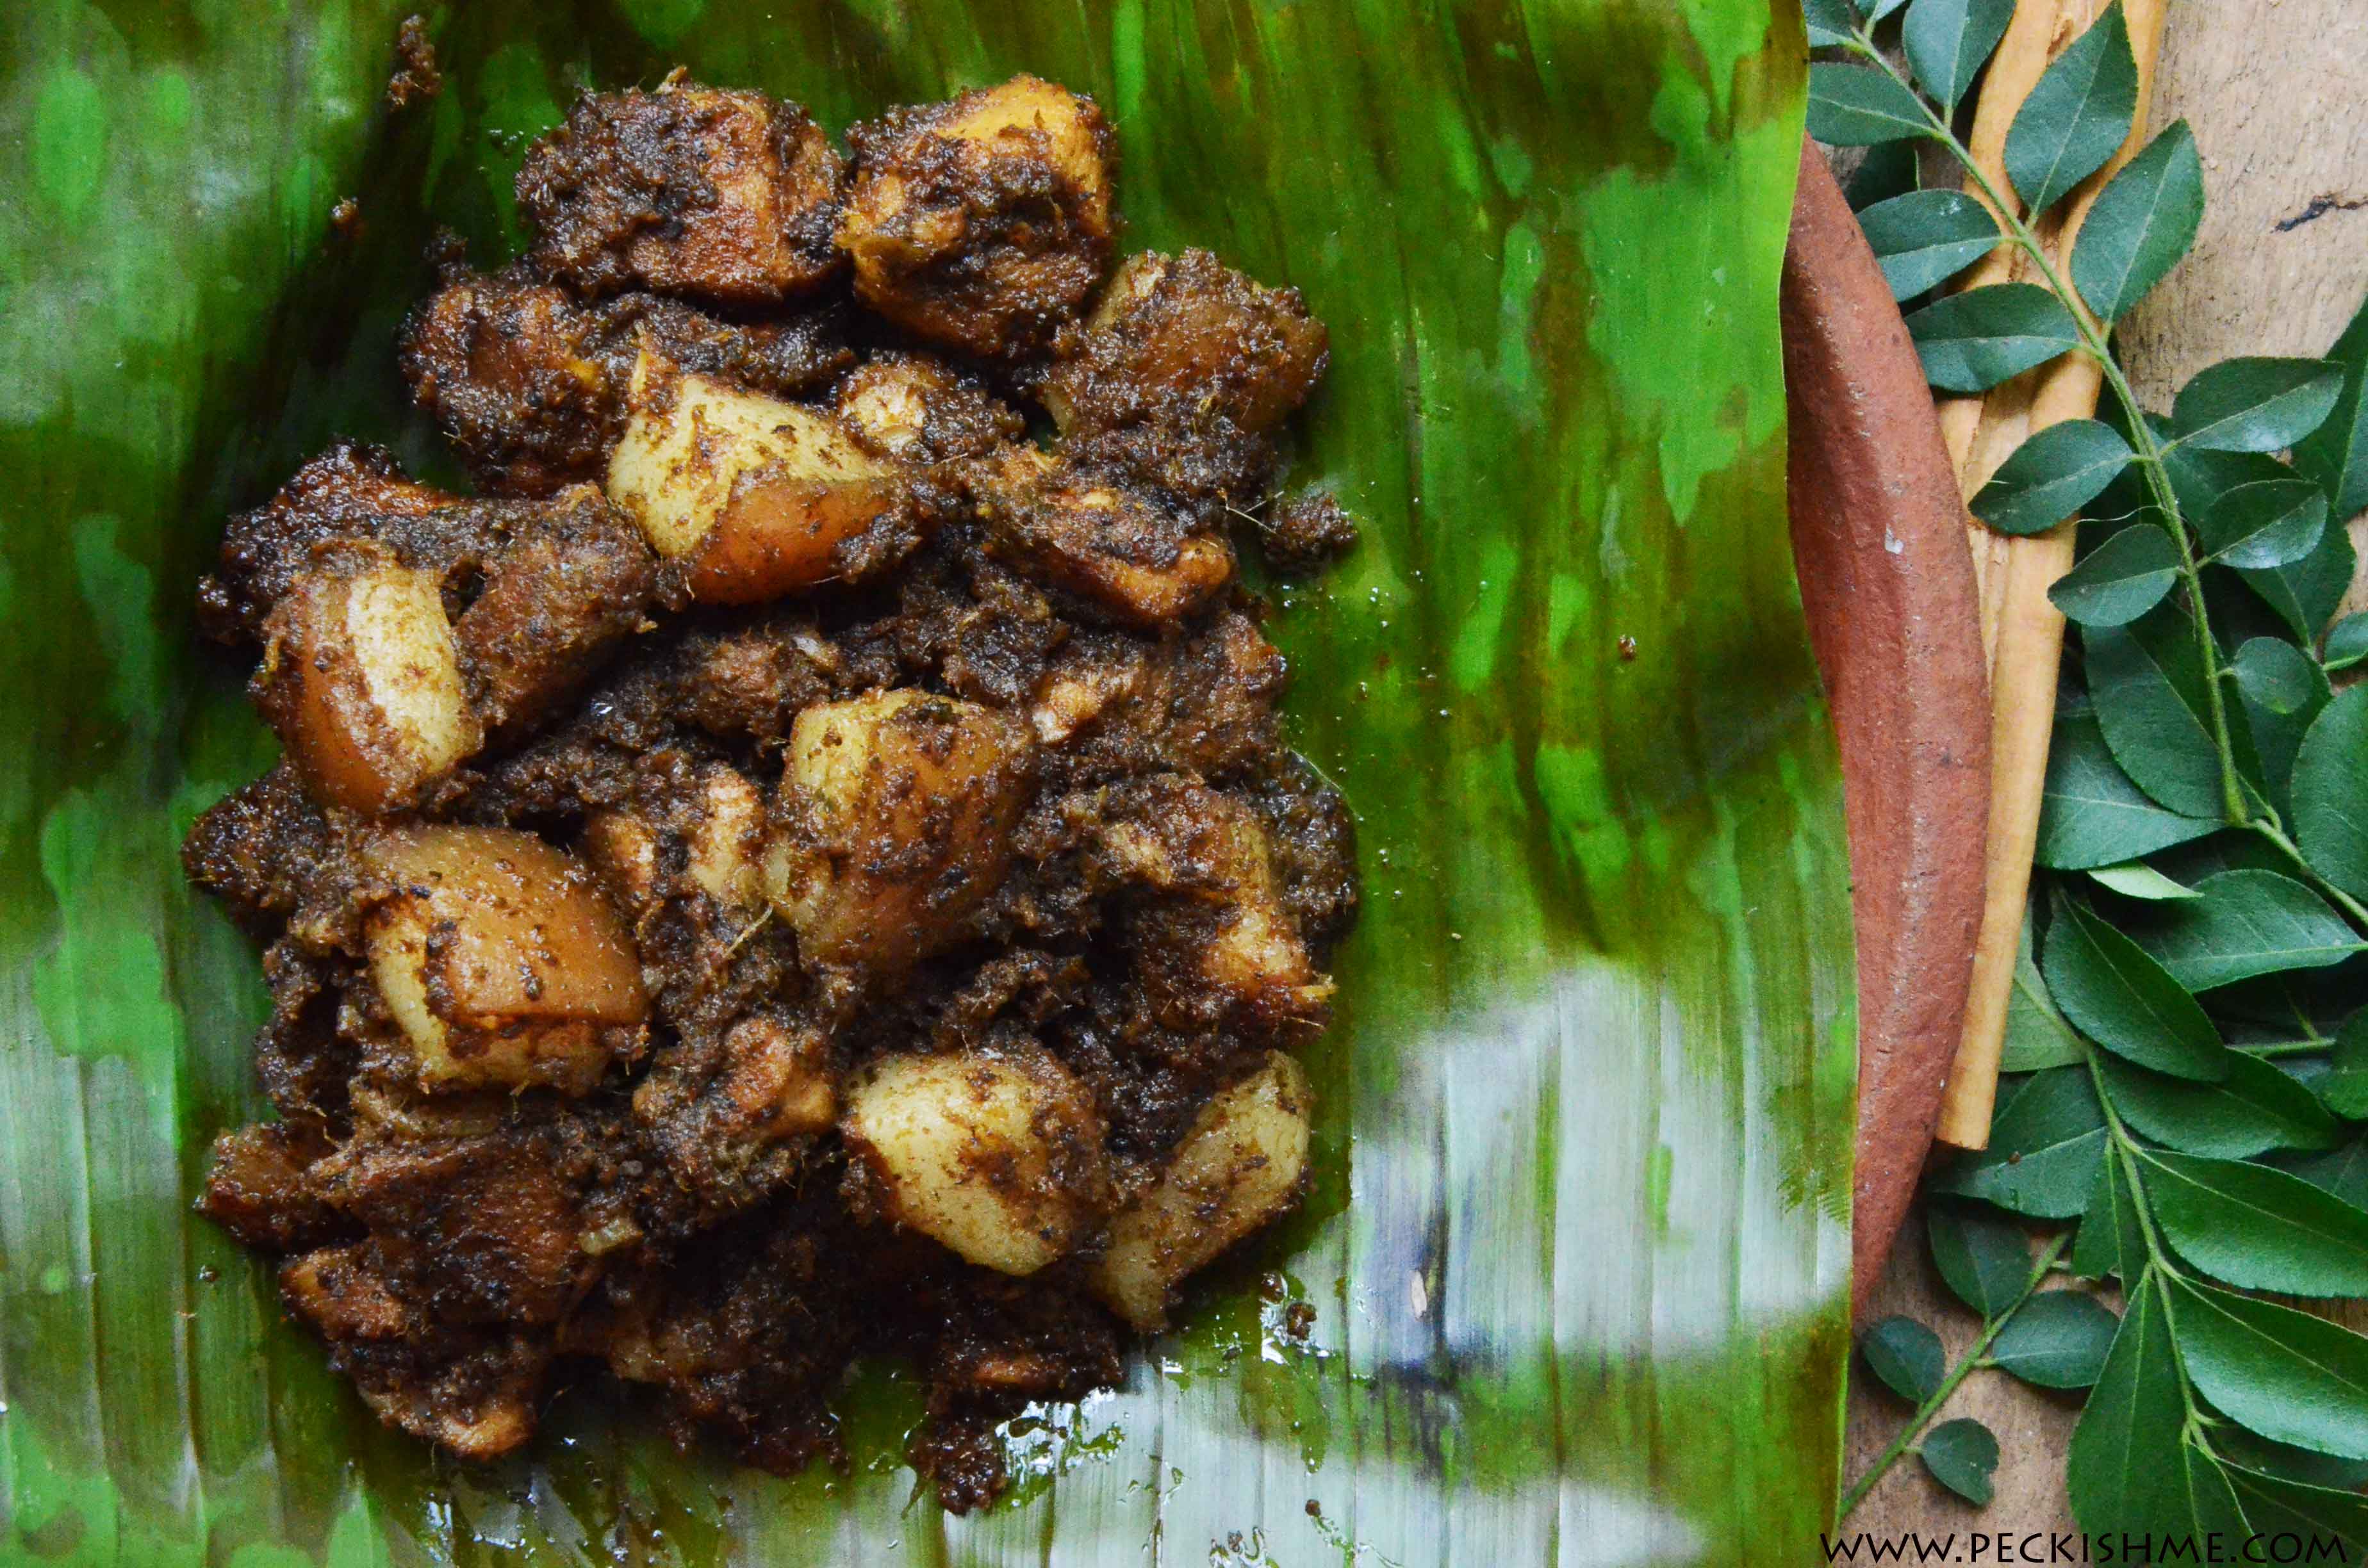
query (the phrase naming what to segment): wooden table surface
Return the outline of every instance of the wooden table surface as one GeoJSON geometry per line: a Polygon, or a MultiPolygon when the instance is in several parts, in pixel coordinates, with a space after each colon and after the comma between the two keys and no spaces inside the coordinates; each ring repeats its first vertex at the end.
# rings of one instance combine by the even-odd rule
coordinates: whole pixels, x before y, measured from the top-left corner
{"type": "MultiPolygon", "coordinates": [[[[2173,390],[2198,369],[2235,354],[2322,354],[2368,296],[2368,0],[2177,0],[2169,13],[2155,113],[2157,126],[2184,117],[2194,130],[2205,166],[2208,203],[2197,248],[2123,328],[2124,361],[2150,405],[2167,409],[2173,390]]],[[[2063,1485],[2064,1455],[2079,1406],[1986,1370],[1971,1375],[1942,1415],[1979,1416],[1998,1435],[2002,1453],[1992,1506],[1977,1511],[1941,1490],[1913,1460],[1903,1460],[1864,1501],[1846,1527],[1884,1538],[1920,1532],[2073,1529],[2063,1485]]],[[[1953,1358],[1979,1327],[1972,1313],[1946,1295],[1930,1266],[1919,1213],[1912,1215],[1872,1314],[1908,1313],[1939,1330],[1953,1358]]],[[[1898,1431],[1906,1409],[1853,1363],[1845,1475],[1855,1479],[1898,1431]]],[[[2349,608],[2368,608],[2368,581],[2355,582],[2349,608]]],[[[2351,524],[2368,560],[2368,518],[2351,524]]]]}

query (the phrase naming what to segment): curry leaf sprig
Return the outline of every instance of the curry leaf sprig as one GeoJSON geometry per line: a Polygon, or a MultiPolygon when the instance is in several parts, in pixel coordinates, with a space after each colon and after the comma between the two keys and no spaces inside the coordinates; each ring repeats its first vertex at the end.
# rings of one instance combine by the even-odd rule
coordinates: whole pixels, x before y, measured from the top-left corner
{"type": "Polygon", "coordinates": [[[2180,1539],[2285,1532],[2368,1545],[2368,1337],[2255,1293],[2337,1301],[2368,1299],[2368,686],[2335,680],[2368,660],[2368,616],[2329,624],[2357,566],[2346,520],[2368,506],[2368,308],[2323,359],[2242,358],[2203,369],[2160,412],[2146,407],[2115,355],[2111,333],[2191,248],[2204,208],[2203,161],[2183,121],[2103,177],[2134,127],[2138,73],[2118,3],[2055,57],[2009,125],[2000,181],[1978,163],[1953,124],[2013,15],[2012,0],[1808,0],[1813,134],[1870,150],[1850,193],[1937,392],[1975,395],[2071,355],[2093,366],[2103,392],[2100,416],[2042,428],[2009,457],[1969,504],[1991,529],[2025,536],[2078,521],[2077,563],[2050,597],[2078,631],[2059,692],[2028,917],[1989,1150],[1937,1169],[1928,1182],[1935,1261],[1986,1326],[1955,1371],[1944,1373],[1937,1338],[1901,1319],[1876,1325],[1861,1344],[1869,1367],[1918,1411],[1845,1506],[1907,1451],[1968,1498],[1985,1497],[1997,1445],[1952,1422],[1923,1433],[1959,1380],[1992,1364],[2040,1382],[2000,1350],[2021,1324],[2065,1317],[2064,1388],[2093,1381],[2067,1460],[2067,1488],[2084,1528],[2180,1539]],[[1967,190],[1919,189],[1918,149],[1937,146],[1961,169],[1967,190]],[[2088,1291],[2040,1290],[2057,1261],[2067,1274],[2121,1292],[2118,1320],[2088,1291]],[[2038,1264],[2000,1210],[2053,1233],[2038,1264]]]}

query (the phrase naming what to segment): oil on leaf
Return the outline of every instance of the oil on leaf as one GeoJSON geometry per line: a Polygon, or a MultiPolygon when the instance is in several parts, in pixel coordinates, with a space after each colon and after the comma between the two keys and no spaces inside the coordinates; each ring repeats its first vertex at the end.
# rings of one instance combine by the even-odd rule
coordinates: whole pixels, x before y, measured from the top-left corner
{"type": "Polygon", "coordinates": [[[2154,1287],[2136,1288],[2068,1448],[2066,1478],[2071,1505],[2080,1527],[2093,1536],[2110,1533],[2192,1539],[2218,1532],[2233,1538],[2243,1535],[2243,1517],[2232,1488],[2215,1461],[2183,1440],[2187,1404],[2167,1317],[2154,1287]]]}
{"type": "Polygon", "coordinates": [[[2070,1066],[2035,1073],[2002,1096],[1991,1127],[1989,1147],[1941,1169],[1929,1182],[1930,1190],[1980,1199],[2013,1212],[2035,1218],[2060,1219],[2079,1215],[2088,1202],[2105,1146],[2104,1118],[2085,1066],[2070,1066]]]}
{"type": "Polygon", "coordinates": [[[1966,1416],[1940,1424],[1928,1432],[1918,1449],[1919,1459],[1935,1481],[1976,1506],[1987,1506],[1993,1498],[1993,1477],[2000,1457],[1997,1437],[1980,1421],[1966,1416]]]}
{"type": "Polygon", "coordinates": [[[2328,1108],[2309,1088],[2274,1065],[2239,1051],[2230,1051],[2226,1076],[2215,1083],[2199,1084],[2108,1061],[2101,1064],[2114,1108],[2126,1122],[2149,1139],[2183,1153],[2233,1159],[2247,1158],[2274,1150],[2324,1151],[2341,1142],[2341,1130],[2328,1108]]]}
{"type": "Polygon", "coordinates": [[[1989,1356],[1999,1367],[2023,1381],[2052,1389],[2078,1389],[2092,1386],[2100,1377],[2119,1327],[2119,1320],[2093,1296],[2079,1290],[2041,1290],[2023,1304],[1992,1343],[1989,1356]]]}
{"type": "Polygon", "coordinates": [[[2202,163],[2192,131],[2182,119],[2167,128],[2108,183],[2090,208],[2078,233],[2070,264],[2074,285],[2100,320],[2109,324],[2123,316],[2169,273],[2192,244],[2205,206],[2202,163]]]}
{"type": "Polygon", "coordinates": [[[2187,1155],[2166,1150],[2140,1150],[2146,1196],[2157,1221],[2181,1256],[2215,1278],[2238,1288],[2308,1297],[2368,1296],[2368,1213],[2284,1171],[2249,1163],[2187,1155]]]}
{"type": "Polygon", "coordinates": [[[2171,417],[2173,437],[2180,444],[2203,450],[2266,454],[2284,449],[2319,427],[2329,415],[2344,384],[2341,367],[2320,360],[2271,358],[2241,358],[2218,363],[2196,374],[2177,394],[2171,417]]]}
{"type": "Polygon", "coordinates": [[[2216,818],[2174,813],[2153,802],[2128,777],[2109,749],[2096,716],[2093,712],[2058,714],[2044,783],[2036,858],[2041,865],[2067,870],[2112,865],[2207,835],[2226,824],[2216,818]]]}
{"type": "Polygon", "coordinates": [[[2180,575],[2180,563],[2177,548],[2161,529],[2146,523],[2135,523],[2113,533],[2048,589],[2049,600],[2069,619],[2088,627],[2121,626],[2137,619],[2161,601],[2180,575]]]}
{"type": "Polygon", "coordinates": [[[1914,312],[1906,320],[1930,383],[1944,392],[1978,393],[2063,354],[2078,345],[2078,329],[2070,313],[2053,293],[2032,283],[2001,283],[1949,295],[1914,312]]]}
{"type": "Polygon", "coordinates": [[[2014,188],[2033,215],[2045,210],[2108,161],[2128,135],[2137,99],[2137,72],[2122,6],[2118,0],[2050,64],[2016,114],[2005,145],[2005,167],[2014,188]]]}
{"type": "Polygon", "coordinates": [[[2342,1457],[2368,1460],[2368,1338],[2323,1319],[2276,1304],[2179,1281],[2173,1285],[2173,1319],[2184,1365],[2196,1388],[2227,1416],[2273,1440],[2342,1457]]]}
{"type": "Polygon", "coordinates": [[[1954,277],[1995,248],[2001,235],[1996,222],[1984,204],[1962,191],[1918,189],[1865,208],[1858,213],[1861,230],[1881,267],[1896,301],[1907,301],[1954,277]]]}
{"type": "Polygon", "coordinates": [[[2265,974],[2330,966],[2368,947],[2321,896],[2295,880],[2264,869],[2241,868],[2202,878],[2194,884],[2199,899],[2162,906],[2158,920],[2142,932],[2142,944],[2180,983],[2192,991],[2203,991],[2265,974]]]}
{"type": "Polygon", "coordinates": [[[2127,1060],[2182,1078],[2210,1082],[2227,1076],[2233,1057],[2199,1004],[2166,969],[2135,942],[2076,901],[2058,898],[2042,957],[2042,970],[2056,1005],[2083,1035],[2127,1060]]]}
{"type": "Polygon", "coordinates": [[[2041,533],[2067,519],[2105,490],[2130,464],[2133,455],[2127,440],[2110,426],[2094,419],[2063,420],[2032,435],[2015,449],[1973,497],[1969,508],[1991,528],[2016,536],[2041,533]]]}
{"type": "Polygon", "coordinates": [[[1964,1302],[1989,1320],[2008,1310],[2022,1293],[2031,1270],[2031,1257],[2022,1229],[1971,1205],[1935,1201],[1927,1209],[1927,1237],[1934,1263],[1947,1287],[1964,1302]]]}
{"type": "Polygon", "coordinates": [[[2294,763],[2292,794],[2295,836],[2309,866],[2328,881],[2356,897],[2368,896],[2368,686],[2352,686],[2335,697],[2318,714],[2301,742],[2294,763]]]}

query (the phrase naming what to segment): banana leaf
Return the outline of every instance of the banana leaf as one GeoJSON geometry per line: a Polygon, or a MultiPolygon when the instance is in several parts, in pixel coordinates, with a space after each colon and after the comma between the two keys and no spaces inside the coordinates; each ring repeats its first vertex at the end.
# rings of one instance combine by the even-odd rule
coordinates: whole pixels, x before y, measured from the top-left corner
{"type": "Polygon", "coordinates": [[[428,13],[448,78],[440,97],[395,111],[382,101],[401,6],[383,0],[12,0],[0,24],[0,1559],[55,1563],[714,1562],[1795,1562],[1830,1513],[1839,1458],[1853,1076],[1852,974],[1839,774],[1787,552],[1776,288],[1803,112],[1802,23],[1787,0],[472,0],[428,13]],[[270,759],[234,668],[191,640],[190,593],[221,525],[336,432],[388,441],[427,474],[453,477],[394,384],[391,340],[438,224],[496,259],[518,241],[510,175],[580,85],[652,84],[673,62],[802,99],[829,126],[1027,68],[1099,94],[1119,127],[1129,246],[1208,245],[1262,279],[1297,284],[1333,329],[1334,364],[1293,474],[1334,488],[1367,524],[1363,546],[1321,585],[1278,585],[1297,743],[1342,786],[1360,818],[1368,907],[1343,952],[1341,1021],[1314,1050],[1322,1176],[1304,1214],[1212,1279],[1117,1392],[1012,1424],[1013,1494],[972,1517],[941,1517],[898,1458],[918,1396],[896,1367],[869,1369],[843,1394],[848,1464],[779,1479],[665,1447],[634,1405],[591,1387],[558,1400],[529,1456],[488,1470],[454,1465],[378,1426],[279,1312],[268,1271],[190,1213],[211,1134],[256,1112],[246,1047],[264,1004],[254,952],[178,876],[175,846],[197,812],[270,759]],[[1304,1345],[1284,1333],[1262,1270],[1318,1310],[1304,1345]]]}

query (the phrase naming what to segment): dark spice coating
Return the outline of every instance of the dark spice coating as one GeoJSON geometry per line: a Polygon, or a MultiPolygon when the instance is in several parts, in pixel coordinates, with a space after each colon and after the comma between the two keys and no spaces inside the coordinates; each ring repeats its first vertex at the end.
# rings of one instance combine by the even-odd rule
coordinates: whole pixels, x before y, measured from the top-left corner
{"type": "Polygon", "coordinates": [[[529,152],[515,182],[520,212],[538,231],[530,256],[540,272],[589,296],[637,287],[731,305],[769,306],[824,283],[845,263],[830,244],[846,165],[803,108],[757,93],[703,88],[677,74],[654,93],[583,94],[561,128],[540,140],[529,152]]]}
{"type": "Polygon", "coordinates": [[[1026,75],[995,88],[973,90],[946,103],[899,108],[848,132],[856,170],[837,238],[854,261],[856,290],[868,306],[925,339],[988,358],[1041,354],[1051,333],[1083,306],[1101,279],[1114,237],[1109,193],[1115,142],[1097,105],[1026,75]]]}
{"type": "MultiPolygon", "coordinates": [[[[403,371],[495,499],[461,499],[410,481],[382,449],[344,442],[306,464],[268,505],[233,519],[199,600],[208,633],[264,653],[295,599],[389,564],[433,578],[481,746],[381,818],[315,802],[298,756],[205,812],[183,846],[187,870],[261,941],[275,1006],[255,1057],[280,1119],[224,1133],[202,1207],[244,1244],[283,1257],[282,1295],[384,1420],[470,1458],[523,1443],[561,1364],[591,1365],[650,1392],[679,1441],[714,1433],[749,1461],[784,1471],[837,1450],[829,1403],[856,1356],[907,1357],[927,1381],[928,1417],[909,1455],[951,1509],[989,1502],[1006,1483],[996,1427],[1029,1400],[1076,1398],[1118,1378],[1123,1329],[1096,1281],[1112,1219],[1152,1190],[1210,1099],[1324,1027],[1323,957],[1358,903],[1352,826],[1341,798],[1284,744],[1276,709],[1288,672],[1234,573],[1226,515],[1263,505],[1277,427],[1323,371],[1323,335],[1292,291],[1261,290],[1202,254],[1147,259],[1089,324],[1074,324],[1108,256],[1107,128],[1085,102],[1086,142],[1104,162],[1095,208],[1042,131],[997,132],[990,155],[932,135],[990,95],[893,114],[853,136],[860,164],[962,210],[961,233],[901,269],[861,297],[910,332],[998,360],[985,376],[854,320],[800,218],[768,264],[734,206],[757,124],[780,169],[825,167],[795,106],[677,85],[587,98],[529,159],[520,192],[541,233],[526,264],[483,275],[453,261],[404,332],[403,371]],[[577,857],[628,930],[648,1002],[639,1046],[507,1087],[431,1082],[386,949],[389,913],[421,890],[389,881],[374,846],[421,824],[529,832],[577,857]],[[929,523],[862,576],[752,607],[684,606],[679,574],[595,488],[630,418],[632,363],[643,348],[740,389],[827,411],[921,500],[929,523]],[[968,1179],[998,1200],[1066,1204],[1062,1256],[1024,1276],[973,1262],[919,1229],[894,1162],[853,1131],[848,1097],[880,1063],[914,1059],[999,1064],[1072,1085],[1042,1176],[975,1149],[968,1179]],[[801,858],[859,890],[916,874],[931,932],[877,960],[817,946],[778,869],[801,858]],[[915,749],[874,769],[854,840],[816,775],[815,716],[859,713],[886,692],[928,695],[871,733],[915,749]],[[1008,398],[1033,388],[1064,436],[1046,455],[1008,398]],[[996,761],[959,776],[983,735],[996,761]]],[[[427,933],[426,1005],[458,1020],[447,966],[484,938],[450,920],[427,933]]],[[[526,994],[566,969],[563,944],[530,962],[526,994]]],[[[1337,543],[1338,507],[1298,530],[1337,543]]]]}
{"type": "Polygon", "coordinates": [[[454,259],[446,263],[440,290],[414,312],[404,331],[400,362],[416,399],[458,449],[480,485],[497,494],[542,494],[572,481],[599,478],[623,424],[626,390],[636,354],[645,342],[683,369],[722,376],[757,391],[789,397],[814,391],[856,363],[845,340],[845,311],[826,306],[782,318],[746,322],[725,319],[661,295],[629,293],[586,305],[524,266],[480,275],[454,259]]]}

